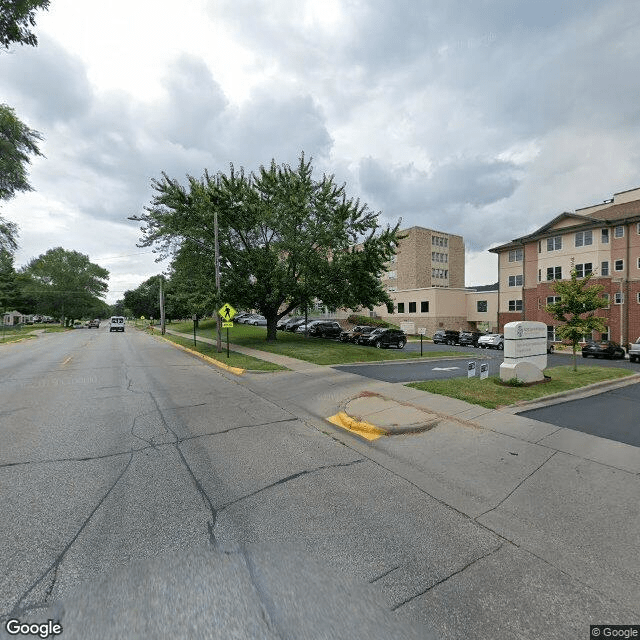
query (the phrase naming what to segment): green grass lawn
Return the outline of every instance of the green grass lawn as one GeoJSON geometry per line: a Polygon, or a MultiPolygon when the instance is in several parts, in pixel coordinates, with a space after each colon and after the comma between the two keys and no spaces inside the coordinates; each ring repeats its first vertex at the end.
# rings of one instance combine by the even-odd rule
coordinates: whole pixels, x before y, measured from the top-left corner
{"type": "Polygon", "coordinates": [[[268,371],[278,371],[287,370],[286,368],[279,365],[242,354],[230,350],[229,359],[225,348],[222,353],[218,353],[215,345],[211,345],[203,342],[196,342],[195,346],[192,340],[168,334],[165,334],[164,338],[219,361],[224,364],[230,366],[249,370],[268,371]]]}
{"type": "Polygon", "coordinates": [[[501,386],[499,376],[494,376],[484,380],[477,378],[456,378],[410,383],[406,385],[417,389],[451,397],[492,409],[517,403],[521,401],[532,400],[557,393],[589,385],[597,382],[625,377],[634,374],[631,370],[606,367],[580,366],[575,373],[571,365],[548,368],[545,373],[552,381],[527,387],[501,386]]]}
{"type": "MultiPolygon", "coordinates": [[[[266,343],[266,327],[256,327],[236,323],[229,331],[229,342],[235,344],[291,357],[321,365],[330,365],[351,363],[414,359],[421,357],[419,352],[411,352],[394,348],[386,349],[379,349],[319,338],[315,338],[289,332],[278,331],[276,343],[266,343]]],[[[209,338],[215,338],[215,320],[205,320],[201,322],[197,334],[209,338]]],[[[426,353],[423,357],[436,358],[458,356],[462,358],[470,357],[474,354],[443,352],[426,353]]],[[[193,322],[168,324],[169,329],[192,334],[193,330],[193,322]]],[[[226,344],[226,329],[222,329],[223,340],[226,344]]]]}

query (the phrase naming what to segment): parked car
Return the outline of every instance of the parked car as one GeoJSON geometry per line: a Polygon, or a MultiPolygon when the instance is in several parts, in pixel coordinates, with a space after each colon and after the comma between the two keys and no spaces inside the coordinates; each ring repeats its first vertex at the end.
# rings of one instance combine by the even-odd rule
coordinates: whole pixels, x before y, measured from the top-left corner
{"type": "Polygon", "coordinates": [[[250,324],[251,320],[259,314],[248,313],[244,315],[238,320],[238,323],[243,324],[250,324]]]}
{"type": "Polygon", "coordinates": [[[339,338],[342,332],[342,328],[339,322],[322,320],[314,323],[309,329],[309,335],[317,336],[325,338],[339,338]]]}
{"type": "Polygon", "coordinates": [[[296,325],[295,330],[296,333],[305,333],[305,331],[309,331],[314,325],[323,321],[315,319],[314,320],[310,320],[305,324],[304,320],[296,325]]]}
{"type": "Polygon", "coordinates": [[[640,362],[640,336],[636,341],[636,342],[629,345],[629,358],[631,362],[640,362]]]}
{"type": "Polygon", "coordinates": [[[341,341],[346,342],[351,342],[356,343],[358,339],[361,335],[365,335],[370,333],[376,328],[372,326],[358,325],[353,327],[350,331],[342,331],[339,337],[341,341]]]}
{"type": "Polygon", "coordinates": [[[504,336],[501,334],[485,334],[487,335],[480,336],[478,340],[478,348],[491,348],[500,350],[504,350],[504,336]]]}
{"type": "Polygon", "coordinates": [[[277,330],[284,330],[285,327],[287,323],[288,322],[292,319],[291,316],[287,315],[282,318],[277,322],[276,327],[277,330]]]}
{"type": "Polygon", "coordinates": [[[253,315],[247,312],[239,312],[234,316],[233,321],[234,322],[239,323],[243,323],[242,320],[247,317],[253,315]]]}
{"type": "Polygon", "coordinates": [[[100,324],[100,320],[98,319],[93,319],[88,322],[87,325],[89,329],[92,328],[99,328],[100,324]]]}
{"type": "Polygon", "coordinates": [[[369,334],[362,334],[358,339],[358,343],[367,346],[374,346],[377,348],[386,348],[393,345],[400,349],[404,348],[407,341],[406,334],[401,330],[385,328],[377,328],[369,334]]]}
{"type": "Polygon", "coordinates": [[[459,335],[458,342],[461,346],[469,346],[478,347],[478,339],[483,335],[483,332],[471,331],[461,331],[459,335]]]}
{"type": "Polygon", "coordinates": [[[614,341],[603,341],[599,342],[593,341],[589,341],[582,349],[582,357],[585,358],[591,356],[595,358],[607,358],[612,359],[616,358],[623,359],[625,358],[626,353],[623,347],[614,341]]]}
{"type": "Polygon", "coordinates": [[[459,342],[460,332],[455,330],[437,330],[433,336],[433,340],[434,344],[442,343],[443,344],[455,345],[459,342]]]}
{"type": "Polygon", "coordinates": [[[267,326],[267,321],[265,316],[258,314],[254,314],[256,315],[252,315],[250,319],[248,320],[247,324],[254,326],[267,326]]]}
{"type": "Polygon", "coordinates": [[[297,327],[305,322],[305,318],[302,316],[296,316],[287,322],[285,326],[285,330],[288,331],[295,332],[297,327]]]}

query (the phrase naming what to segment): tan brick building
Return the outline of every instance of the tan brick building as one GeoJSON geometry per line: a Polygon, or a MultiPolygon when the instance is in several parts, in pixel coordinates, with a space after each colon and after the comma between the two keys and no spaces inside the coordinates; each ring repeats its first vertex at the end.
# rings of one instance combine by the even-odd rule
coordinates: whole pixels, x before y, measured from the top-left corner
{"type": "Polygon", "coordinates": [[[390,292],[411,289],[438,287],[463,288],[465,284],[465,250],[463,237],[415,226],[400,232],[404,237],[399,243],[397,253],[393,262],[389,264],[387,272],[382,281],[390,292]]]}
{"type": "Polygon", "coordinates": [[[558,279],[569,279],[573,263],[580,276],[594,274],[592,281],[604,285],[604,292],[609,298],[611,306],[598,312],[608,322],[604,334],[595,338],[612,339],[623,344],[636,340],[640,334],[640,187],[630,190],[614,194],[613,198],[596,205],[561,214],[533,233],[489,250],[498,255],[499,288],[498,321],[501,330],[506,322],[524,319],[544,322],[547,326],[549,337],[555,338],[555,322],[544,309],[553,299],[553,282],[558,279]]]}

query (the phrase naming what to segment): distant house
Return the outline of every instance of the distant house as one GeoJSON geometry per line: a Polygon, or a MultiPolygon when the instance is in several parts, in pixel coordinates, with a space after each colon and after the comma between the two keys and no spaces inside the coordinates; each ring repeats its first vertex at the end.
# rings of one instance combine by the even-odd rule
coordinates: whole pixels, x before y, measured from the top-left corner
{"type": "Polygon", "coordinates": [[[12,326],[24,323],[25,321],[25,317],[21,312],[15,311],[5,313],[3,317],[3,324],[6,326],[12,326]]]}

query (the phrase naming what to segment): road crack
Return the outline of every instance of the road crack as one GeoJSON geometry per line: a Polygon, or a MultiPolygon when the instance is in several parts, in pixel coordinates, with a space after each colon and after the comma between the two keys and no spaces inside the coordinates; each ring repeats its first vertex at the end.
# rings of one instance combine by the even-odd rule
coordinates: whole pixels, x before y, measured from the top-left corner
{"type": "Polygon", "coordinates": [[[461,568],[451,573],[451,574],[432,584],[423,590],[411,596],[405,600],[391,607],[392,612],[400,608],[419,597],[427,593],[434,588],[440,585],[484,559],[493,555],[501,550],[506,543],[501,543],[498,547],[471,561],[461,568]]]}

